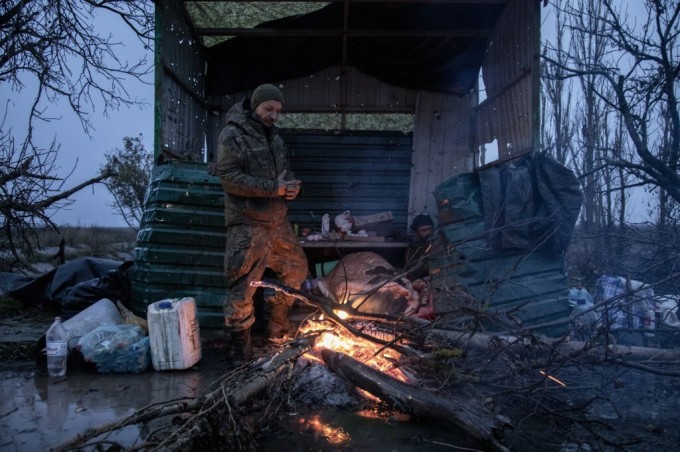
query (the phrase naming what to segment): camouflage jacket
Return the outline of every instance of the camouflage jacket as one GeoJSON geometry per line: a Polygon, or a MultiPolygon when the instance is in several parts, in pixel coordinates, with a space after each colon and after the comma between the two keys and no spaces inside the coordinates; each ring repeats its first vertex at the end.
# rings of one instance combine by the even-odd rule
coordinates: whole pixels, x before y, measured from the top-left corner
{"type": "Polygon", "coordinates": [[[217,163],[217,171],[225,192],[225,218],[227,226],[238,224],[252,224],[272,227],[284,220],[287,212],[287,205],[285,199],[276,195],[277,184],[276,179],[284,170],[288,171],[287,179],[295,179],[290,170],[287,149],[276,128],[269,129],[251,115],[248,99],[244,99],[241,103],[234,105],[227,114],[227,124],[219,136],[217,163]]]}

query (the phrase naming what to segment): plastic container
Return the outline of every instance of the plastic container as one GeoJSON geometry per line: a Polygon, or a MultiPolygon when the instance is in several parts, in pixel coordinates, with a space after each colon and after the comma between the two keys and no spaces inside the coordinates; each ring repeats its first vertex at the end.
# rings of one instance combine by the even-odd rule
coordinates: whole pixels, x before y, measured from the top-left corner
{"type": "Polygon", "coordinates": [[[324,238],[328,237],[330,232],[330,218],[329,214],[324,214],[322,217],[321,234],[324,238]]]}
{"type": "Polygon", "coordinates": [[[149,332],[152,365],[155,370],[179,370],[191,367],[201,359],[202,355],[200,341],[200,333],[195,300],[189,297],[179,299],[165,299],[150,304],[147,309],[147,317],[149,332]]]}
{"type": "Polygon", "coordinates": [[[66,329],[63,325],[60,317],[56,317],[46,334],[46,345],[47,369],[49,377],[61,377],[66,375],[67,366],[68,344],[69,335],[66,329]]]}

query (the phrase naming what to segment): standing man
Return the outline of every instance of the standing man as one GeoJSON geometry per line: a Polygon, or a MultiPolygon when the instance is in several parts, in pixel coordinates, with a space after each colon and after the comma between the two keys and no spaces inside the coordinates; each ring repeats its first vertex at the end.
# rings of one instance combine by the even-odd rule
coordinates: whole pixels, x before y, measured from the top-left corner
{"type": "MultiPolygon", "coordinates": [[[[225,220],[227,228],[225,259],[225,273],[228,280],[228,291],[224,303],[225,327],[231,338],[234,359],[248,359],[250,354],[250,329],[255,320],[253,298],[256,288],[250,286],[250,282],[260,280],[267,268],[274,271],[284,285],[299,289],[307,274],[307,259],[287,218],[287,201],[295,199],[300,191],[301,181],[294,178],[290,170],[287,150],[275,126],[284,104],[284,95],[277,86],[264,84],[254,90],[250,99],[244,99],[229,110],[226,125],[219,137],[217,172],[225,193],[225,220]]],[[[267,333],[270,338],[294,333],[294,327],[287,318],[293,300],[279,292],[267,300],[271,307],[267,333]]]]}

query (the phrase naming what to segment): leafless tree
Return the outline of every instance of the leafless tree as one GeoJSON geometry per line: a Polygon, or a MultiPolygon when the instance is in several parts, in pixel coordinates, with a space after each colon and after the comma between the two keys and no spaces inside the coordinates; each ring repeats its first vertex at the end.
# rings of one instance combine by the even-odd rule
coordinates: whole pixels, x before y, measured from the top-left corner
{"type": "Polygon", "coordinates": [[[555,35],[546,33],[543,57],[544,108],[550,112],[569,106],[571,115],[562,115],[562,126],[553,120],[544,122],[544,148],[557,156],[566,149],[574,153],[565,157],[565,164],[575,171],[582,184],[585,200],[581,221],[573,241],[574,249],[569,251],[569,263],[575,273],[588,278],[603,272],[625,275],[630,274],[645,281],[666,280],[669,275],[677,274],[680,252],[677,246],[680,169],[679,163],[680,125],[676,95],[679,87],[680,9],[676,2],[657,0],[631,3],[619,0],[553,0],[550,11],[557,23],[555,35]],[[642,189],[656,196],[646,208],[656,227],[629,223],[634,189],[642,189]],[[561,82],[565,84],[570,81],[574,84],[560,95],[550,91],[561,82]],[[568,141],[559,145],[548,140],[553,135],[568,141]],[[573,135],[556,133],[560,130],[574,130],[573,135]],[[572,104],[569,92],[576,93],[572,104]]]}
{"type": "Polygon", "coordinates": [[[554,51],[547,47],[541,52],[545,55],[552,55],[561,64],[551,64],[543,60],[541,65],[543,118],[542,117],[541,138],[543,148],[554,156],[556,160],[569,166],[573,166],[573,162],[568,160],[573,154],[572,145],[575,132],[575,123],[572,118],[573,92],[571,80],[566,80],[561,60],[565,53],[563,49],[566,44],[565,31],[566,26],[564,15],[558,7],[555,11],[555,34],[554,51]]]}
{"type": "Polygon", "coordinates": [[[22,262],[20,250],[31,252],[30,238],[37,225],[58,228],[49,218],[56,210],[70,203],[69,196],[83,188],[102,181],[110,175],[106,171],[68,189],[65,184],[67,178],[57,178],[57,159],[60,147],[55,138],[47,149],[35,144],[34,133],[41,124],[59,120],[51,115],[48,106],[58,103],[67,105],[78,118],[83,129],[88,134],[92,132],[92,115],[96,107],[102,109],[105,116],[109,111],[141,103],[129,95],[125,85],[131,78],[141,80],[152,71],[146,57],[130,63],[123,56],[124,46],[110,35],[101,34],[95,25],[97,21],[115,17],[123,22],[146,47],[150,48],[153,36],[153,3],[148,1],[129,1],[12,0],[0,3],[0,89],[16,92],[33,99],[26,121],[26,130],[13,130],[7,123],[8,104],[0,124],[0,218],[2,230],[0,249],[6,269],[22,262]]]}
{"type": "Polygon", "coordinates": [[[679,53],[680,49],[680,3],[668,0],[649,0],[644,2],[645,15],[628,15],[629,3],[618,0],[603,0],[596,2],[580,1],[554,5],[569,17],[570,33],[588,36],[602,44],[597,53],[586,59],[578,47],[561,48],[550,47],[544,58],[551,64],[558,65],[564,72],[559,76],[565,78],[577,77],[588,82],[588,89],[597,99],[619,115],[635,154],[629,160],[624,154],[608,153],[604,156],[606,165],[620,168],[634,179],[629,183],[620,180],[623,189],[640,184],[663,194],[663,202],[680,203],[680,117],[677,98],[680,67],[679,53]]]}

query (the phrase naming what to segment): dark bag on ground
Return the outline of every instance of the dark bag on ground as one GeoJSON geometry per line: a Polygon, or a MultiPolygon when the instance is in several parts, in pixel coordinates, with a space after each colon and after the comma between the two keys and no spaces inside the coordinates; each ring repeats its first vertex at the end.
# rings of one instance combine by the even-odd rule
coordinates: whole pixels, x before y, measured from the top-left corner
{"type": "Polygon", "coordinates": [[[62,312],[66,318],[74,315],[98,301],[104,298],[114,301],[121,301],[125,306],[129,303],[131,287],[129,272],[133,263],[132,261],[126,261],[116,269],[108,271],[106,274],[100,277],[81,282],[68,289],[62,300],[62,312]]]}

